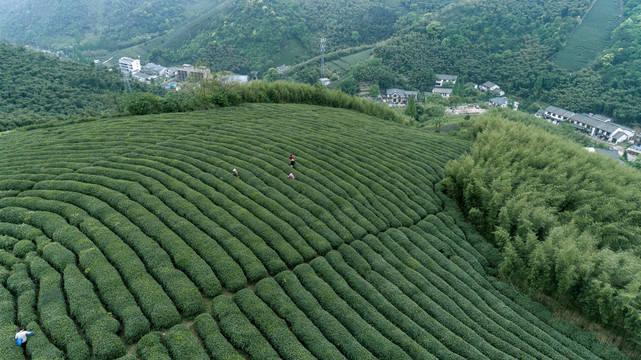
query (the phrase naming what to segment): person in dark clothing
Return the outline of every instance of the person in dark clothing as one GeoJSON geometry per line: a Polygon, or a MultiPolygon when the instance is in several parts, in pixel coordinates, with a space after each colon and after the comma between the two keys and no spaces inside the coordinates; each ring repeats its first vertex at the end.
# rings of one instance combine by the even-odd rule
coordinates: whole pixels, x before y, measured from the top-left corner
{"type": "Polygon", "coordinates": [[[236,168],[235,167],[232,171],[232,173],[235,177],[239,177],[239,174],[236,168]]]}
{"type": "Polygon", "coordinates": [[[293,154],[290,154],[289,161],[290,159],[290,165],[293,169],[295,166],[295,159],[293,154]]]}

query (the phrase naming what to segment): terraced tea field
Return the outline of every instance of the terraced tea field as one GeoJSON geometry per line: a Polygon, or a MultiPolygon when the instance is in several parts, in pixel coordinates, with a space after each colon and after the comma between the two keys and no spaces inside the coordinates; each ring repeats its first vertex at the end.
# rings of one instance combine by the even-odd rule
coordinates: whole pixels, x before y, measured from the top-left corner
{"type": "Polygon", "coordinates": [[[602,50],[606,48],[611,38],[612,32],[619,23],[620,5],[620,0],[595,0],[594,4],[589,12],[575,31],[571,34],[566,43],[554,57],[553,60],[556,64],[565,68],[571,71],[575,71],[581,69],[591,61],[595,60],[602,50]]]}
{"type": "Polygon", "coordinates": [[[469,149],[468,142],[386,122],[349,111],[301,105],[249,105],[206,112],[122,118],[11,132],[0,135],[0,353],[3,359],[244,359],[614,359],[622,356],[599,343],[594,337],[552,317],[543,307],[530,301],[486,272],[496,253],[462,219],[459,210],[437,190],[444,164],[469,149]],[[13,336],[20,327],[35,332],[22,347],[16,347],[13,336]],[[287,165],[290,152],[297,158],[295,170],[287,165]],[[239,170],[239,179],[231,175],[233,167],[239,170]]]}

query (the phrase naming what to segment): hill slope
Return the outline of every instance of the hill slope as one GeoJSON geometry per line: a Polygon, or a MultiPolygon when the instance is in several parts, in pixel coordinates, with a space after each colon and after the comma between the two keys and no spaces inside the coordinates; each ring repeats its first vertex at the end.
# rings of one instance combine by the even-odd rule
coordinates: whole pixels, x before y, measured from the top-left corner
{"type": "MultiPolygon", "coordinates": [[[[121,92],[123,87],[120,74],[110,73],[105,69],[76,63],[17,46],[0,44],[0,61],[3,65],[0,69],[0,99],[0,130],[10,129],[14,127],[41,121],[40,117],[58,118],[73,115],[94,115],[101,112],[115,109],[115,105],[111,104],[106,95],[115,92],[121,92]]],[[[140,88],[140,84],[133,83],[134,87],[140,88]]]]}
{"type": "MultiPolygon", "coordinates": [[[[601,345],[595,338],[551,317],[549,313],[490,276],[486,270],[496,263],[496,252],[463,221],[455,205],[436,190],[446,162],[469,149],[464,141],[388,123],[348,111],[304,105],[251,105],[206,112],[125,118],[13,131],[0,136],[0,313],[0,337],[7,340],[21,326],[37,333],[25,345],[29,357],[54,358],[64,353],[69,359],[114,358],[125,354],[128,345],[137,342],[136,353],[141,358],[203,359],[243,354],[253,359],[272,358],[494,359],[507,357],[520,358],[614,359],[621,356],[601,345]],[[296,154],[296,169],[288,167],[288,154],[296,154]],[[180,321],[196,318],[190,330],[180,321]],[[231,175],[231,168],[238,168],[240,179],[231,175]]],[[[6,359],[23,359],[22,351],[12,343],[3,341],[0,350],[6,359]]]]}

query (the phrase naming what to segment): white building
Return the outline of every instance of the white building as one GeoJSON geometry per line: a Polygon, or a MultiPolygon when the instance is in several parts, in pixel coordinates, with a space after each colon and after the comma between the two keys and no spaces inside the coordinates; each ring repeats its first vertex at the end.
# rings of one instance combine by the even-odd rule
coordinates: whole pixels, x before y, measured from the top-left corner
{"type": "Polygon", "coordinates": [[[126,72],[133,73],[137,72],[141,70],[141,66],[140,61],[139,59],[132,59],[127,57],[124,57],[120,58],[118,63],[120,68],[122,72],[126,72]]]}
{"type": "Polygon", "coordinates": [[[441,87],[447,82],[454,84],[456,83],[457,77],[456,75],[438,74],[434,75],[437,79],[435,83],[436,86],[441,87]]]}
{"type": "Polygon", "coordinates": [[[630,140],[634,138],[634,130],[629,128],[612,122],[611,119],[603,116],[585,113],[581,114],[575,113],[558,107],[550,106],[543,111],[536,112],[538,115],[555,124],[566,122],[573,125],[574,127],[587,133],[591,136],[596,137],[609,142],[618,143],[630,140]]]}
{"type": "Polygon", "coordinates": [[[432,93],[434,94],[438,94],[445,98],[449,98],[451,96],[453,89],[451,88],[447,88],[435,87],[432,89],[432,93]]]}

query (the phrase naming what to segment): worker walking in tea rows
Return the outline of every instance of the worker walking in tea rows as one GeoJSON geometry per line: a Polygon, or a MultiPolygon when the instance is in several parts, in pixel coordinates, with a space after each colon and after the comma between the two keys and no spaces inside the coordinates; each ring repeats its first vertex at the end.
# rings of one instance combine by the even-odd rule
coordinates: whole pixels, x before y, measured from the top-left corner
{"type": "Polygon", "coordinates": [[[289,161],[290,159],[290,165],[293,169],[295,166],[295,159],[293,154],[290,154],[289,161]]]}
{"type": "Polygon", "coordinates": [[[24,331],[26,330],[22,329],[20,331],[15,334],[15,337],[17,346],[20,346],[27,341],[27,335],[34,335],[34,333],[29,331],[24,331]]]}

